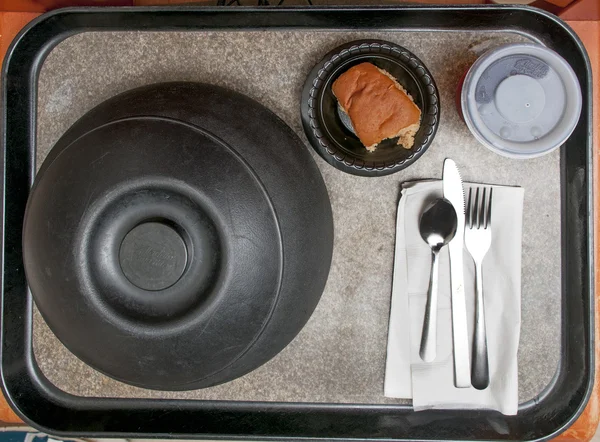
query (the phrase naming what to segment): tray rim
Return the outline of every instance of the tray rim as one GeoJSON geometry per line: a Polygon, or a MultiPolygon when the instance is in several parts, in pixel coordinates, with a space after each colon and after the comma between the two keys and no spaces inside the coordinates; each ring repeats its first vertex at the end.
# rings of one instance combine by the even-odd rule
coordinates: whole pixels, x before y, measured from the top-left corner
{"type": "MultiPolygon", "coordinates": [[[[7,51],[2,70],[2,100],[5,104],[15,78],[9,78],[10,70],[21,52],[35,50],[29,57],[29,77],[15,80],[28,86],[25,103],[19,104],[30,124],[25,130],[27,141],[26,181],[19,181],[26,187],[17,191],[26,194],[35,174],[35,149],[37,93],[37,79],[45,58],[60,42],[73,35],[84,32],[129,31],[163,32],[168,31],[211,31],[234,32],[239,24],[234,23],[221,27],[208,24],[204,26],[158,24],[154,27],[137,29],[107,22],[86,26],[79,23],[68,23],[73,16],[137,15],[162,14],[177,16],[183,12],[196,16],[225,15],[252,16],[243,31],[305,29],[346,30],[373,29],[373,26],[333,26],[321,23],[317,25],[260,24],[263,17],[301,12],[305,15],[326,14],[371,14],[368,19],[377,19],[377,13],[469,13],[514,14],[521,13],[550,22],[567,36],[583,58],[585,81],[584,94],[587,99],[579,126],[586,122],[585,147],[578,155],[585,156],[585,165],[573,179],[582,180],[588,190],[582,220],[587,234],[586,251],[582,251],[586,262],[583,301],[593,306],[594,297],[593,212],[593,172],[591,130],[591,70],[588,56],[578,36],[560,19],[542,10],[526,6],[501,5],[446,6],[396,5],[379,5],[375,6],[322,6],[249,7],[237,8],[180,6],[76,8],[64,8],[47,13],[35,19],[18,34],[7,51]],[[31,36],[35,40],[40,29],[58,19],[59,24],[68,26],[54,34],[37,47],[28,48],[25,41],[31,36]]],[[[15,380],[7,366],[6,354],[14,351],[12,343],[8,342],[5,315],[7,299],[6,200],[8,182],[6,174],[9,153],[6,132],[12,129],[11,118],[3,105],[2,112],[2,209],[1,262],[3,271],[1,284],[2,306],[0,337],[1,378],[3,391],[7,400],[20,417],[33,426],[51,434],[62,435],[142,436],[191,437],[221,439],[305,439],[305,435],[249,433],[229,434],[225,432],[181,433],[143,431],[141,426],[135,431],[106,431],[90,422],[86,430],[62,421],[62,427],[38,423],[20,409],[26,399],[22,394],[13,394],[13,388],[37,388],[52,407],[49,414],[69,412],[81,418],[93,418],[98,413],[120,411],[133,411],[132,404],[136,401],[141,410],[149,412],[161,410],[141,403],[149,400],[116,398],[83,398],[63,392],[48,381],[37,366],[31,345],[31,317],[33,301],[26,287],[26,299],[21,301],[24,308],[19,329],[24,337],[22,358],[24,379],[15,380]],[[98,407],[93,401],[101,401],[104,407],[98,407]]],[[[372,413],[392,410],[410,412],[411,406],[401,405],[247,402],[154,399],[149,401],[166,407],[172,406],[183,415],[201,408],[213,418],[228,418],[218,414],[225,409],[231,414],[261,411],[265,413],[276,411],[284,414],[292,410],[313,413],[316,408],[334,416],[345,410],[350,417],[361,412],[372,413]]],[[[565,422],[530,440],[539,440],[551,438],[563,431],[581,414],[590,396],[594,381],[594,308],[589,308],[584,320],[582,337],[587,345],[585,353],[587,372],[575,413],[565,422]]],[[[543,404],[564,376],[562,357],[555,378],[536,398],[520,405],[519,412],[529,412],[543,404]]],[[[478,30],[484,32],[515,32],[543,43],[543,38],[522,30],[498,26],[478,30]]],[[[565,149],[561,149],[561,183],[572,179],[563,166],[575,153],[565,154],[565,149]]],[[[443,416],[472,414],[497,416],[494,412],[456,412],[427,412],[434,416],[443,416]]],[[[435,27],[414,27],[410,29],[402,27],[385,27],[380,29],[408,31],[436,31],[435,27]]],[[[340,435],[345,439],[396,438],[379,434],[366,436],[340,435]]],[[[562,185],[563,208],[568,194],[562,185]]],[[[446,32],[466,30],[457,28],[441,28],[446,32]]],[[[567,293],[563,276],[563,299],[567,293]]],[[[452,439],[467,437],[452,433],[452,439]]],[[[563,332],[562,347],[568,344],[563,332]]],[[[563,255],[566,238],[563,230],[563,255]]],[[[320,439],[321,435],[309,438],[320,439]]]]}

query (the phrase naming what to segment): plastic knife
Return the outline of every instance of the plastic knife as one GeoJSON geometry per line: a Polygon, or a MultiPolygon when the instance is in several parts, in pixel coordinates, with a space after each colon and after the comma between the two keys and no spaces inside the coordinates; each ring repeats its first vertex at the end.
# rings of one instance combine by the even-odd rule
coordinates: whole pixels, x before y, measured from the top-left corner
{"type": "Polygon", "coordinates": [[[451,159],[446,159],[443,168],[443,195],[453,206],[457,215],[457,229],[454,237],[449,244],[451,284],[452,326],[453,337],[455,386],[459,388],[471,387],[469,348],[464,280],[463,257],[465,218],[465,205],[463,185],[461,177],[455,162],[451,159]]]}

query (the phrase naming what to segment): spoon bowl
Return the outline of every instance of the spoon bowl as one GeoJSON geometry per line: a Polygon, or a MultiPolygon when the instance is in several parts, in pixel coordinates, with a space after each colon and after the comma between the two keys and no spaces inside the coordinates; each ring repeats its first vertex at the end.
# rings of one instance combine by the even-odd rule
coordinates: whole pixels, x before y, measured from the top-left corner
{"type": "Polygon", "coordinates": [[[454,208],[448,200],[443,198],[439,198],[432,202],[423,212],[420,219],[419,230],[422,238],[431,248],[439,251],[442,247],[450,242],[456,233],[457,225],[457,216],[454,208]]]}

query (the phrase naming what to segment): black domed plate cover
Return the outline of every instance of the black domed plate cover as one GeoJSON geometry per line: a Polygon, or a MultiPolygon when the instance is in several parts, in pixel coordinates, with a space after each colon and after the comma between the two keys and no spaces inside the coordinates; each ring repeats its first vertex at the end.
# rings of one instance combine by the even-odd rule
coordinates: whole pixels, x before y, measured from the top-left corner
{"type": "Polygon", "coordinates": [[[324,182],[309,152],[290,128],[266,108],[243,95],[216,86],[193,83],[166,83],[139,88],[108,100],[85,115],[58,141],[40,170],[28,202],[23,231],[24,261],[28,282],[39,309],[53,332],[74,354],[99,371],[127,383],[147,388],[171,390],[197,389],[232,380],[260,366],[284,348],[302,328],[317,305],[327,279],[333,247],[333,224],[330,203],[324,182]]]}

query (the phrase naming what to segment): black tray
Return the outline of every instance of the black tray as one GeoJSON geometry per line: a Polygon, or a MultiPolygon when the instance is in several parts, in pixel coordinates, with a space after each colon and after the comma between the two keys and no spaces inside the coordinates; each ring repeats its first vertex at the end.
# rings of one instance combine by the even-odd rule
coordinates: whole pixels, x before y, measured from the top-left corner
{"type": "Polygon", "coordinates": [[[584,409],[593,386],[594,332],[592,210],[591,73],[588,59],[579,39],[563,22],[548,13],[527,7],[482,6],[478,7],[267,8],[131,8],[65,9],[46,14],[27,26],[14,41],[4,62],[2,84],[3,191],[1,372],[3,393],[17,413],[31,425],[51,434],[99,437],[156,437],[246,439],[322,438],[495,440],[500,439],[536,440],[550,438],[567,428],[584,409]],[[22,264],[21,231],[27,196],[35,174],[36,100],[37,78],[45,57],[61,41],[73,34],[90,31],[181,31],[255,29],[275,29],[438,30],[510,30],[522,33],[554,49],[570,63],[579,79],[583,93],[583,113],[576,130],[561,149],[562,217],[562,359],[553,382],[540,396],[520,406],[518,415],[509,417],[490,411],[424,411],[415,413],[409,405],[381,405],[124,399],[76,397],[58,389],[44,377],[36,363],[32,347],[32,299],[28,291],[22,264]]]}

